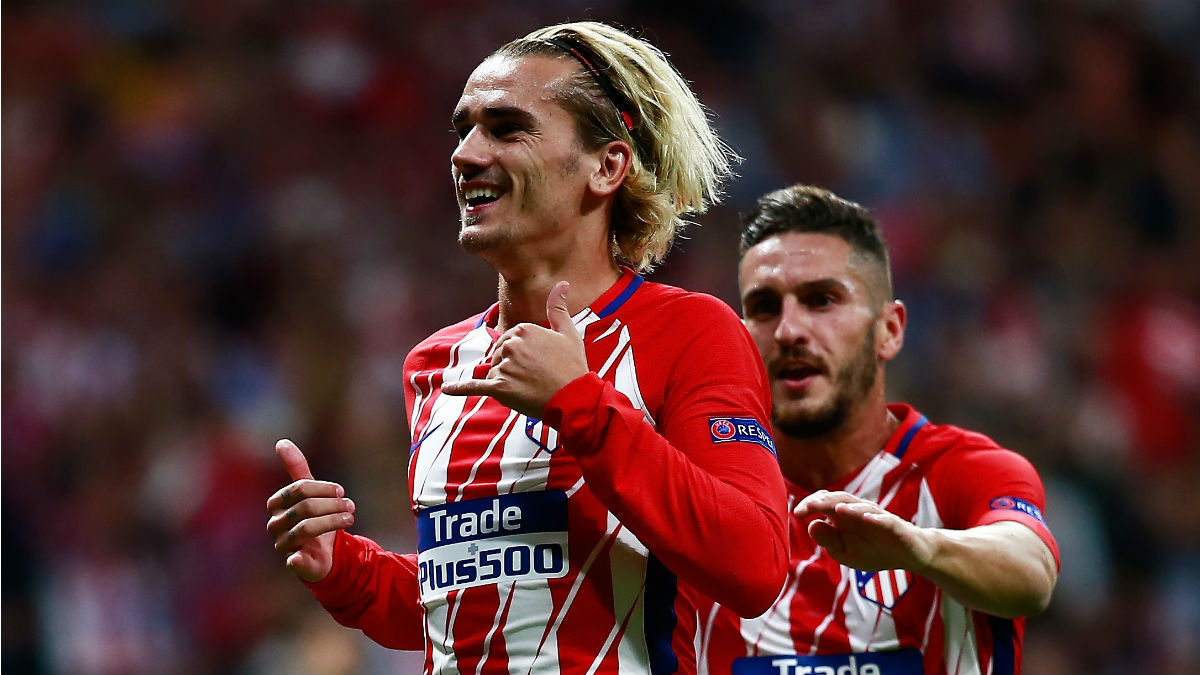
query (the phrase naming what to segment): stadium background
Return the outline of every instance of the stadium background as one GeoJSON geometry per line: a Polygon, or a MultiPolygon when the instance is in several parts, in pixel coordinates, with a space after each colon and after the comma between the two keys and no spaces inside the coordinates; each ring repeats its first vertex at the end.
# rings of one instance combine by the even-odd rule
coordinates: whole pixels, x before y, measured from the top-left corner
{"type": "Polygon", "coordinates": [[[1200,4],[1187,0],[1009,2],[1002,0],[727,0],[710,3],[600,0],[337,2],[96,0],[3,3],[3,671],[73,673],[386,673],[418,668],[413,656],[384,650],[329,620],[276,558],[264,530],[264,499],[286,480],[271,451],[276,437],[292,437],[308,452],[318,476],[343,482],[360,507],[357,530],[405,551],[414,547],[403,482],[407,442],[399,375],[404,354],[422,337],[493,302],[495,277],[484,264],[459,250],[448,167],[450,111],[470,70],[490,49],[541,24],[584,18],[610,19],[643,32],[670,53],[746,160],[724,206],[704,215],[654,278],[735,300],[736,215],[764,191],[799,181],[820,184],[874,208],[893,251],[898,292],[911,308],[907,346],[891,370],[891,397],[913,402],[932,418],[982,430],[1032,459],[1047,480],[1049,521],[1062,547],[1064,569],[1051,609],[1029,624],[1025,669],[1032,674],[1200,672],[1200,4]]]}

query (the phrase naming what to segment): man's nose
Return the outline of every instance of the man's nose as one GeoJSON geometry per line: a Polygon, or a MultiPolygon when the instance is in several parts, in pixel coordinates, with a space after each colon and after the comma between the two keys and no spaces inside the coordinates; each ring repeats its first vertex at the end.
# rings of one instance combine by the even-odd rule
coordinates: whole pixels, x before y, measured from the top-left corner
{"type": "Polygon", "coordinates": [[[793,296],[788,295],[783,298],[779,319],[774,336],[777,342],[787,345],[800,344],[808,341],[811,327],[810,323],[811,317],[802,304],[793,296]]]}
{"type": "Polygon", "coordinates": [[[488,166],[490,162],[490,144],[487,140],[486,135],[480,128],[476,127],[470,130],[459,142],[451,157],[453,166],[460,175],[469,176],[479,169],[488,166]]]}

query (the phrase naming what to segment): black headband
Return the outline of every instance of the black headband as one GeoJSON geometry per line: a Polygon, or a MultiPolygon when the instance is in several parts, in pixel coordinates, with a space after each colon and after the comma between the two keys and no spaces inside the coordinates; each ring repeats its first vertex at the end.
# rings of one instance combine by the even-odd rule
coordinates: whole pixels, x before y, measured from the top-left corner
{"type": "Polygon", "coordinates": [[[589,72],[615,108],[627,130],[632,132],[634,127],[632,118],[628,111],[618,102],[625,100],[614,87],[608,77],[592,63],[597,59],[588,57],[591,52],[585,45],[574,39],[566,37],[547,38],[544,41],[568,53],[581,63],[585,69],[589,72]]]}

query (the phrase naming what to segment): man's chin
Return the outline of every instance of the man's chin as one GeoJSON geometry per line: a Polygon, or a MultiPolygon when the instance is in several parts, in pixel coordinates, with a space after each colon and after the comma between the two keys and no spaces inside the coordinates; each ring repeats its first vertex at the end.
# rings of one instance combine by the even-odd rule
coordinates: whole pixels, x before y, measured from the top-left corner
{"type": "Polygon", "coordinates": [[[777,432],[793,438],[813,438],[825,435],[841,426],[846,418],[846,411],[836,406],[829,405],[813,410],[797,410],[777,411],[773,412],[772,421],[773,427],[777,432]]]}
{"type": "Polygon", "coordinates": [[[489,232],[472,222],[465,222],[460,230],[458,238],[460,245],[469,252],[477,253],[494,249],[504,244],[508,239],[507,233],[499,232],[489,232]]]}

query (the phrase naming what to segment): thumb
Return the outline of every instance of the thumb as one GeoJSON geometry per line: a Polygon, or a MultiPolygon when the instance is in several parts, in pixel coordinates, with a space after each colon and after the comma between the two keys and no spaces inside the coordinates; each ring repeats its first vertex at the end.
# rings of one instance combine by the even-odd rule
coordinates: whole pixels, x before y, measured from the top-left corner
{"type": "Polygon", "coordinates": [[[578,336],[578,332],[570,315],[566,298],[570,283],[564,280],[557,283],[548,295],[546,308],[548,321],[552,329],[557,333],[578,336]]]}
{"type": "Polygon", "coordinates": [[[280,439],[276,445],[276,452],[288,473],[293,480],[312,479],[312,474],[306,459],[298,447],[291,441],[287,439],[280,439]]]}

